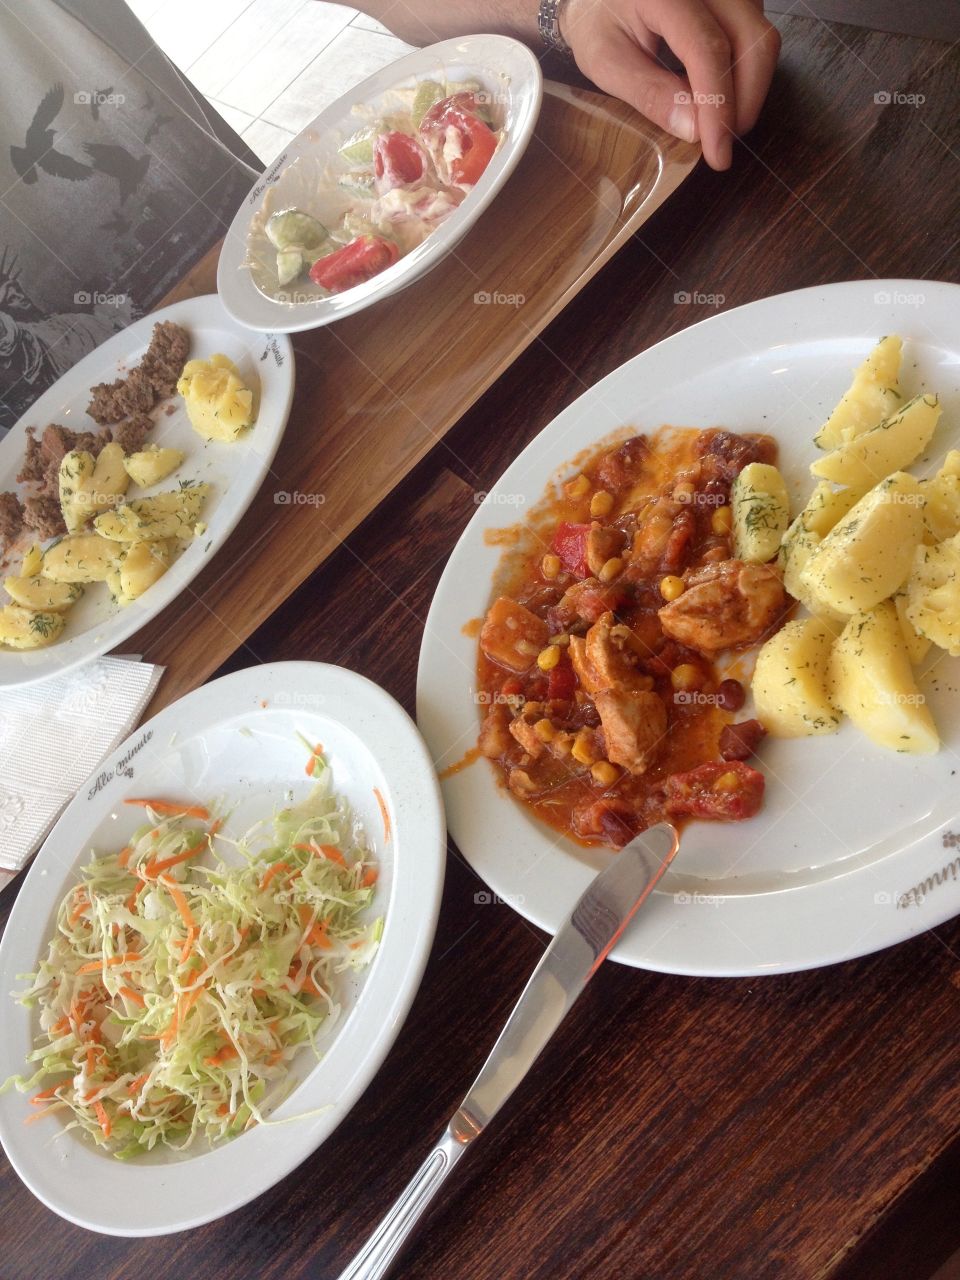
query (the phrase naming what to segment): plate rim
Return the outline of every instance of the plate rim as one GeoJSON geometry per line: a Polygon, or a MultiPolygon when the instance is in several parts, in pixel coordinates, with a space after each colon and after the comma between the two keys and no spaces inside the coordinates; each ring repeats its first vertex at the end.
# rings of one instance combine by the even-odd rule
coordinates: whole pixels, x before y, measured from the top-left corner
{"type": "MultiPolygon", "coordinates": [[[[160,1223],[125,1225],[72,1212],[42,1180],[36,1181],[20,1159],[18,1092],[0,1100],[0,1145],[21,1181],[46,1207],[74,1224],[105,1235],[129,1238],[153,1237],[191,1229],[225,1216],[265,1193],[316,1152],[341,1124],[371,1083],[395,1043],[420,988],[436,932],[446,869],[446,828],[442,795],[430,753],[413,719],[390,693],[364,675],[334,664],[295,660],[244,668],[197,687],[134,729],[112,754],[119,758],[150,729],[156,743],[147,762],[155,768],[171,747],[170,734],[181,730],[185,708],[194,721],[185,741],[233,719],[243,711],[252,717],[277,680],[331,698],[331,688],[369,709],[375,706],[385,725],[403,739],[406,799],[415,799],[403,821],[405,858],[420,870],[417,929],[399,984],[383,987],[389,993],[379,1033],[370,1040],[346,1090],[317,1117],[304,1117],[303,1126],[259,1127],[181,1162],[174,1157],[160,1165],[119,1164],[88,1147],[83,1157],[103,1160],[139,1181],[136,1194],[162,1191],[164,1179],[177,1170],[204,1165],[203,1182],[218,1187],[205,1195],[210,1204],[193,1216],[160,1223]],[[256,1160],[254,1146],[281,1151],[268,1176],[214,1204],[223,1182],[216,1179],[237,1162],[238,1144],[252,1138],[245,1166],[256,1160]]],[[[24,879],[0,939],[0,975],[14,981],[17,948],[33,950],[34,943],[25,941],[33,902],[56,904],[85,850],[70,830],[89,801],[86,782],[59,818],[24,879]],[[74,851],[62,860],[58,848],[63,844],[74,851]],[[53,867],[57,869],[48,886],[43,880],[53,867]]],[[[74,829],[89,832],[97,828],[124,793],[143,784],[120,776],[101,789],[87,822],[74,829]]],[[[343,1035],[357,1036],[362,1023],[346,1019],[330,1044],[333,1048],[343,1035]]],[[[399,929],[404,901],[397,897],[398,876],[388,907],[399,929]]],[[[8,1025],[30,1018],[30,1012],[14,1004],[8,1025]]],[[[389,772],[369,739],[359,738],[387,776],[389,772]]],[[[349,720],[339,719],[345,729],[359,737],[349,720]]],[[[308,1090],[313,1068],[297,1088],[308,1090]]],[[[401,823],[397,820],[391,838],[395,840],[401,823]]],[[[45,939],[34,941],[38,955],[45,939]]],[[[371,983],[363,983],[362,994],[369,992],[371,983]]],[[[320,703],[319,715],[330,715],[320,703]]]]}
{"type": "MultiPolygon", "coordinates": [[[[657,342],[622,363],[569,402],[523,449],[488,489],[491,494],[523,486],[523,471],[537,458],[549,433],[563,437],[563,427],[575,421],[581,401],[600,394],[606,383],[629,379],[634,368],[691,349],[701,356],[704,333],[721,333],[723,324],[740,336],[751,331],[763,343],[739,353],[774,349],[778,344],[853,339],[855,335],[841,305],[835,311],[823,304],[843,298],[846,308],[855,306],[867,317],[867,296],[876,308],[876,322],[864,326],[864,337],[880,333],[887,317],[876,304],[879,297],[900,310],[901,333],[917,327],[898,297],[922,295],[947,315],[956,315],[960,285],[943,281],[882,278],[833,282],[770,295],[708,317],[657,342]]],[[[952,898],[946,890],[910,904],[912,911],[899,911],[893,894],[882,895],[895,919],[845,946],[820,942],[817,949],[774,956],[748,955],[749,945],[743,942],[738,963],[710,963],[695,942],[693,955],[662,959],[649,955],[637,935],[650,926],[652,912],[648,912],[611,954],[617,961],[652,971],[693,976],[745,976],[798,971],[855,958],[896,944],[943,922],[960,911],[959,882],[952,898]]],[[[553,934],[577,896],[593,874],[580,862],[580,874],[563,876],[571,901],[545,904],[519,892],[517,879],[491,874],[481,849],[467,851],[459,841],[466,822],[456,796],[457,777],[441,779],[451,836],[472,868],[500,897],[531,922],[553,934]]],[[[773,894],[716,895],[726,903],[790,896],[799,930],[824,937],[823,897],[825,890],[830,910],[862,903],[862,891],[856,896],[850,890],[882,865],[888,872],[892,859],[907,856],[920,841],[905,836],[895,851],[871,864],[841,873],[824,882],[784,888],[773,894]]],[[[463,531],[444,568],[428,612],[418,664],[416,716],[431,749],[435,716],[430,651],[450,636],[441,616],[462,552],[482,538],[482,529],[495,522],[480,507],[463,531]]],[[[553,476],[564,471],[581,441],[539,465],[538,499],[553,476]]],[[[514,807],[520,818],[508,825],[519,834],[521,822],[529,823],[554,844],[563,840],[507,795],[496,797],[514,807]]],[[[660,889],[654,892],[662,913],[671,894],[660,889]]],[[[490,785],[481,789],[491,801],[497,784],[488,765],[490,785]]],[[[673,922],[679,931],[694,923],[693,916],[673,922]]],[[[463,693],[476,693],[472,668],[463,693]]],[[[733,358],[721,343],[717,364],[733,358]]],[[[438,765],[449,752],[446,745],[434,753],[438,765]]],[[[945,340],[936,335],[927,341],[932,347],[945,340]]],[[[699,909],[695,902],[683,907],[688,913],[699,909]]],[[[940,346],[944,351],[960,350],[960,339],[954,347],[940,346]]],[[[654,944],[660,939],[643,934],[645,941],[654,944]]],[[[476,602],[470,598],[464,607],[468,612],[476,602]]],[[[918,865],[917,878],[923,885],[922,871],[918,865]]],[[[458,616],[457,629],[467,620],[458,616]]]]}
{"type": "MultiPolygon", "coordinates": [[[[154,605],[115,610],[100,628],[91,628],[76,637],[77,642],[91,636],[88,644],[77,644],[73,655],[58,663],[55,656],[64,649],[57,644],[33,651],[0,650],[0,691],[28,686],[71,673],[118,647],[161,613],[173,605],[220,552],[252,504],[269,473],[289,421],[295,388],[295,353],[288,335],[261,330],[254,341],[251,330],[236,323],[223,306],[217,293],[209,293],[182,299],[140,317],[88,353],[45,390],[0,440],[0,453],[15,449],[21,457],[26,428],[57,417],[49,417],[45,405],[61,404],[63,382],[84,383],[84,365],[100,370],[105,361],[123,361],[123,354],[141,339],[130,340],[131,332],[139,328],[146,337],[156,323],[171,319],[188,327],[217,325],[234,331],[237,339],[247,343],[252,357],[261,344],[267,351],[275,342],[284,360],[271,379],[278,402],[275,423],[255,441],[266,444],[265,450],[248,455],[257,465],[249,471],[248,492],[234,512],[216,523],[208,553],[172,594],[162,578],[156,585],[161,588],[154,605]],[[5,659],[22,658],[25,652],[34,657],[11,679],[5,659]]],[[[85,418],[82,427],[97,425],[85,418]]]]}
{"type": "MultiPolygon", "coordinates": [[[[326,106],[294,136],[254,182],[226,232],[217,265],[217,290],[225,309],[236,323],[256,331],[295,333],[320,328],[357,313],[407,288],[439,264],[475,224],[512,174],[527,148],[539,117],[543,93],[543,71],[535,54],[522,41],[495,33],[478,33],[468,36],[454,37],[415,49],[379,69],[326,106]],[[243,267],[252,196],[266,183],[309,143],[308,133],[342,117],[345,110],[369,97],[383,95],[393,84],[413,75],[424,62],[440,59],[446,50],[450,60],[470,64],[468,52],[455,59],[452,55],[478,41],[498,43],[524,62],[531,76],[532,98],[522,109],[520,122],[498,154],[503,158],[495,173],[484,174],[462,204],[419,246],[394,265],[409,264],[384,286],[364,292],[365,284],[330,298],[319,298],[308,303],[283,304],[271,301],[258,291],[243,267]],[[461,217],[460,213],[476,197],[472,207],[461,217]],[[275,308],[268,324],[266,311],[275,308]],[[356,295],[351,302],[342,302],[350,294],[356,295]],[[332,307],[326,305],[339,298],[340,303],[332,307]],[[243,282],[234,287],[239,276],[243,282]]],[[[380,276],[366,283],[373,286],[380,276]]]]}

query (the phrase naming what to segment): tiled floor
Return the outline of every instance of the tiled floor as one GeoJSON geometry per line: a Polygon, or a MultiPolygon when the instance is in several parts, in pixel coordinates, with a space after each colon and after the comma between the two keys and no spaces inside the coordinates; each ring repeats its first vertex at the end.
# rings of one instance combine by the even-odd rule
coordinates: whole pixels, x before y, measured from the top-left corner
{"type": "Polygon", "coordinates": [[[410,47],[354,8],[313,0],[127,0],[156,41],[266,165],[311,118],[351,86],[408,51],[410,47]]]}

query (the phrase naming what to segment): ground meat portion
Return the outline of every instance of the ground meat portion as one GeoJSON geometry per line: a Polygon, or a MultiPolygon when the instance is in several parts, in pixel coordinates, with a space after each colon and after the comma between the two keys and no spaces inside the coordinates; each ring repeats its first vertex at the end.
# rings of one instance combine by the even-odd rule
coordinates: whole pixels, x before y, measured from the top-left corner
{"type": "Polygon", "coordinates": [[[91,398],[87,411],[96,422],[103,424],[117,423],[135,414],[146,413],[152,409],[157,397],[151,380],[140,366],[130,371],[126,378],[110,383],[98,384],[91,388],[91,398]]]}
{"type": "Polygon", "coordinates": [[[58,498],[48,494],[42,494],[27,499],[24,504],[24,524],[35,531],[41,540],[61,535],[67,533],[58,498]]]}
{"type": "Polygon", "coordinates": [[[153,420],[146,414],[137,414],[114,427],[113,432],[113,440],[120,445],[126,454],[132,453],[140,450],[154,425],[153,420]]]}
{"type": "Polygon", "coordinates": [[[39,482],[43,480],[46,471],[47,461],[43,454],[41,442],[35,435],[35,428],[27,428],[27,439],[26,450],[21,469],[16,478],[18,483],[39,482]]]}
{"type": "Polygon", "coordinates": [[[23,529],[24,519],[23,507],[17,495],[11,491],[0,493],[0,543],[8,545],[16,541],[23,529]]]}
{"type": "Polygon", "coordinates": [[[618,447],[608,452],[602,459],[597,468],[597,477],[600,484],[608,490],[617,490],[638,480],[650,455],[650,448],[645,436],[639,435],[631,438],[618,447]]]}
{"type": "Polygon", "coordinates": [[[173,394],[189,353],[190,345],[189,333],[184,329],[170,320],[155,324],[149,348],[140,367],[149,380],[159,400],[173,394]]]}
{"type": "Polygon", "coordinates": [[[742,722],[726,725],[721,732],[719,743],[720,755],[725,761],[740,761],[748,759],[756,750],[760,742],[766,734],[766,729],[758,720],[752,719],[742,722]]]}

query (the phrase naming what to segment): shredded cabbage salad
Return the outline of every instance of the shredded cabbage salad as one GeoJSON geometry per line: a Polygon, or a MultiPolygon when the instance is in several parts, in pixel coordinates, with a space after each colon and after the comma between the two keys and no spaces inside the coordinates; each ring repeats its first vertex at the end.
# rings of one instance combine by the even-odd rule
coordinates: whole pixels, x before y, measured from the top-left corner
{"type": "Polygon", "coordinates": [[[121,1160],[158,1146],[184,1150],[198,1138],[224,1140],[265,1119],[259,1107],[268,1091],[280,1088],[297,1049],[313,1042],[321,1024],[331,1025],[341,1011],[336,994],[338,975],[370,964],[382,933],[382,919],[362,919],[375,894],[377,870],[361,826],[345,801],[332,791],[329,765],[320,747],[312,748],[306,771],[316,782],[307,800],[274,815],[272,824],[260,823],[239,840],[230,839],[205,807],[151,799],[126,802],[144,805],[147,819],[123,850],[93,859],[60,904],[54,936],[27,989],[14,996],[24,1005],[39,1008],[40,1032],[29,1058],[35,1073],[5,1081],[24,1091],[46,1084],[30,1101],[38,1108],[26,1121],[57,1112],[121,1160]],[[241,865],[227,865],[217,852],[224,845],[233,846],[241,865]]]}

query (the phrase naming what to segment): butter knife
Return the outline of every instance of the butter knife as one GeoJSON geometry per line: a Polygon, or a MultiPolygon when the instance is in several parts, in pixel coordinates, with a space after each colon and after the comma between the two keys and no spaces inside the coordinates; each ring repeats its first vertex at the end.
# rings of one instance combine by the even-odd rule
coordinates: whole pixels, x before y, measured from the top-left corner
{"type": "Polygon", "coordinates": [[[671,863],[679,847],[675,827],[663,822],[642,833],[615,856],[606,869],[597,875],[547,948],[522,993],[482,1069],[440,1139],[377,1228],[339,1280],[378,1280],[385,1276],[417,1226],[446,1177],[515,1091],[574,1003],[671,863]]]}

